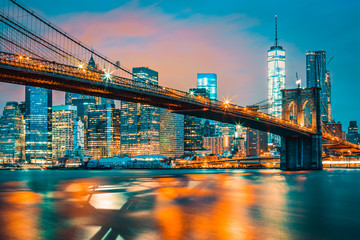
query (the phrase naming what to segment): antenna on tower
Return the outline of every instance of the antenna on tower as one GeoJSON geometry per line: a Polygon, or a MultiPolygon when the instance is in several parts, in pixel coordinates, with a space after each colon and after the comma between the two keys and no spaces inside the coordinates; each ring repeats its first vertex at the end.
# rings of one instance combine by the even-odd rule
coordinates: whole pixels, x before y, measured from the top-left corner
{"type": "Polygon", "coordinates": [[[298,86],[298,88],[301,88],[301,79],[299,79],[298,74],[296,71],[296,83],[298,86]]]}
{"type": "Polygon", "coordinates": [[[277,15],[275,15],[275,47],[278,47],[278,43],[277,32],[277,15]]]}

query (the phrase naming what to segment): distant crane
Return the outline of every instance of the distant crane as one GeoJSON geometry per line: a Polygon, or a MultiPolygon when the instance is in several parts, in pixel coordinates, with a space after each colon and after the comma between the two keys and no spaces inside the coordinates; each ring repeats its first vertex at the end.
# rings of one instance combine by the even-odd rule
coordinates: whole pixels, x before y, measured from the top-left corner
{"type": "Polygon", "coordinates": [[[334,57],[333,55],[327,63],[326,66],[328,66],[330,62],[331,62],[334,57]]]}

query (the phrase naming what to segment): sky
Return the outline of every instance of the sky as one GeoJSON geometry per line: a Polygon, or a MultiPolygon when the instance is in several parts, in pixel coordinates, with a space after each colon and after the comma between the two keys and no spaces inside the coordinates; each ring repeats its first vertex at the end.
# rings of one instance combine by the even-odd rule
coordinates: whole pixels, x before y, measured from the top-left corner
{"type": "MultiPolygon", "coordinates": [[[[343,130],[347,130],[348,122],[352,120],[360,121],[360,94],[358,94],[360,87],[358,68],[360,64],[360,5],[360,1],[312,1],[308,0],[298,1],[288,0],[275,1],[199,0],[195,1],[185,0],[180,1],[102,0],[65,0],[59,1],[37,0],[22,0],[21,2],[64,30],[111,59],[119,60],[121,64],[129,67],[146,66],[159,72],[159,84],[186,91],[190,88],[196,87],[196,74],[203,72],[217,73],[218,79],[218,99],[230,98],[232,102],[243,106],[259,102],[267,98],[266,54],[268,49],[274,44],[274,16],[278,14],[278,33],[279,43],[286,51],[286,88],[295,88],[296,71],[305,86],[305,54],[307,50],[326,50],[328,60],[333,59],[328,65],[332,80],[332,118],[343,123],[343,130]]],[[[24,101],[24,87],[0,83],[0,109],[8,100],[24,101]]],[[[53,105],[64,104],[64,93],[55,91],[53,105]]]]}

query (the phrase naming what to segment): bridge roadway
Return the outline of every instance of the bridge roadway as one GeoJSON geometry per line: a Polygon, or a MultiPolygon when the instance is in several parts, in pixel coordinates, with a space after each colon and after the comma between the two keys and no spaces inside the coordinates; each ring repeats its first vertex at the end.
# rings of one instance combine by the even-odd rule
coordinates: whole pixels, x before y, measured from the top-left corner
{"type": "MultiPolygon", "coordinates": [[[[40,59],[31,58],[19,55],[0,52],[0,81],[9,83],[39,87],[62,91],[65,91],[113,99],[147,104],[168,109],[173,112],[181,114],[194,116],[231,124],[239,124],[243,126],[283,136],[310,136],[316,133],[314,129],[308,128],[280,118],[229,103],[212,100],[201,96],[195,96],[190,93],[148,83],[143,81],[115,76],[106,78],[103,71],[79,67],[60,64],[40,59]]],[[[353,144],[331,135],[324,133],[322,138],[332,143],[330,146],[337,150],[342,149],[353,152],[360,151],[360,146],[353,144]]]]}

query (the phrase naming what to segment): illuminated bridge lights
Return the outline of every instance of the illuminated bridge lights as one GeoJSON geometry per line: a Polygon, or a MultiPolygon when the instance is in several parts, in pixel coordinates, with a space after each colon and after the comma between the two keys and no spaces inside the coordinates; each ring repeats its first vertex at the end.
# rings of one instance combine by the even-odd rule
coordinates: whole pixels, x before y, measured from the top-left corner
{"type": "Polygon", "coordinates": [[[103,77],[104,75],[103,79],[107,81],[111,80],[111,76],[112,77],[110,72],[108,71],[104,71],[104,73],[103,77]]]}

